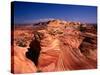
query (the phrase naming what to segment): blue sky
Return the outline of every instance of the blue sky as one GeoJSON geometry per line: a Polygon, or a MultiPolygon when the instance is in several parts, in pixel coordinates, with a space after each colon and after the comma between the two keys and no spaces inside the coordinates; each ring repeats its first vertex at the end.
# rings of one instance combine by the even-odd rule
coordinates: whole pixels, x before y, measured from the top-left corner
{"type": "Polygon", "coordinates": [[[97,7],[93,6],[84,6],[76,5],[72,5],[64,4],[66,5],[60,4],[55,4],[41,3],[21,2],[14,2],[14,23],[18,24],[22,23],[20,24],[25,23],[33,23],[35,21],[42,19],[54,18],[55,19],[61,19],[69,21],[76,21],[86,23],[97,23],[97,7]]]}

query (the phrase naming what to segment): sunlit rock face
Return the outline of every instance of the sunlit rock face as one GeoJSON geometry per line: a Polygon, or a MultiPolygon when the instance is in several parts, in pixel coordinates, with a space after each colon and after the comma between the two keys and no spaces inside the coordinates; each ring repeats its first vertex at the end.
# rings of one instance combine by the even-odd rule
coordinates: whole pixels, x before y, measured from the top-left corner
{"type": "Polygon", "coordinates": [[[95,27],[91,25],[90,28],[90,29],[92,28],[94,30],[88,30],[89,29],[89,25],[83,25],[79,22],[69,22],[61,20],[51,20],[44,24],[47,24],[45,29],[38,29],[33,32],[33,36],[31,41],[28,41],[27,47],[20,47],[15,45],[14,48],[14,55],[12,55],[12,61],[14,61],[12,64],[14,68],[13,71],[15,73],[26,73],[43,72],[50,72],[59,71],[76,70],[89,69],[93,69],[97,68],[97,38],[96,29],[95,27]],[[88,26],[88,29],[87,28],[88,26]]]}
{"type": "MultiPolygon", "coordinates": [[[[86,37],[84,36],[82,36],[82,32],[81,32],[75,28],[69,27],[65,29],[62,26],[60,29],[60,23],[61,25],[60,21],[57,20],[50,23],[49,24],[48,29],[49,29],[48,33],[46,30],[42,31],[43,30],[39,31],[39,32],[43,34],[45,37],[41,40],[40,44],[41,42],[41,51],[39,59],[39,64],[38,66],[40,70],[45,72],[50,71],[57,71],[72,70],[87,69],[91,69],[96,68],[96,60],[93,60],[93,63],[92,60],[84,55],[80,49],[80,46],[86,37]],[[50,34],[49,31],[54,31],[54,33],[56,29],[57,32],[54,34],[50,34]],[[57,26],[55,24],[56,22],[57,26]],[[58,33],[61,32],[63,33],[58,33]],[[54,22],[54,25],[53,23],[54,22]]],[[[91,46],[90,48],[87,48],[92,51],[90,51],[90,55],[93,55],[93,59],[96,58],[96,53],[91,50],[91,46]],[[94,54],[94,55],[92,54],[93,52],[94,54]]]]}
{"type": "Polygon", "coordinates": [[[11,72],[16,74],[25,73],[33,73],[37,71],[37,69],[35,65],[32,61],[27,58],[26,59],[25,53],[27,52],[27,48],[23,48],[16,46],[15,48],[14,46],[14,51],[12,55],[12,61],[11,59],[12,64],[11,62],[11,66],[13,69],[12,68],[11,72]]]}

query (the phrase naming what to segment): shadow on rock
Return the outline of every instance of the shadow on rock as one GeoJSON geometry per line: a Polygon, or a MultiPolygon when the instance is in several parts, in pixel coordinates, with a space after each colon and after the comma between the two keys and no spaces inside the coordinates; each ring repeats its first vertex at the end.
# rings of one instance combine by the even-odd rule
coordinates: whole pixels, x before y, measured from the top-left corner
{"type": "Polygon", "coordinates": [[[28,48],[28,51],[26,53],[26,57],[34,62],[37,67],[38,63],[38,60],[41,49],[40,44],[40,36],[37,32],[34,36],[35,38],[36,39],[32,40],[29,46],[31,48],[28,48]]]}

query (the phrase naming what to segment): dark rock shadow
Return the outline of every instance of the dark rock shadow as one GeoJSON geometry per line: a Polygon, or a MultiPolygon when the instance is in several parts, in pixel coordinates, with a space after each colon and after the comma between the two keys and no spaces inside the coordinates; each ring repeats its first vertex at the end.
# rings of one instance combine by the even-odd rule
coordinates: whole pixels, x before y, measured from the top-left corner
{"type": "Polygon", "coordinates": [[[26,57],[31,60],[31,61],[35,63],[36,67],[38,64],[38,59],[40,54],[41,46],[40,48],[40,43],[39,38],[38,40],[35,36],[35,39],[31,41],[30,45],[29,46],[28,51],[26,53],[26,57]]]}

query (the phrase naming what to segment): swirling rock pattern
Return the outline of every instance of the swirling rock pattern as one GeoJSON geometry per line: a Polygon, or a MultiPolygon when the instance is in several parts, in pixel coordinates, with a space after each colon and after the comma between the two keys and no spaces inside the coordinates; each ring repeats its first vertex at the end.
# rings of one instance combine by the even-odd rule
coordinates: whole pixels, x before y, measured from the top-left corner
{"type": "Polygon", "coordinates": [[[81,32],[80,34],[79,31],[75,30],[72,31],[72,30],[68,32],[68,35],[66,31],[66,34],[63,36],[56,36],[56,38],[54,38],[49,35],[45,38],[42,40],[41,41],[41,45],[42,43],[41,48],[42,48],[41,51],[39,59],[39,65],[38,65],[40,69],[44,72],[58,71],[73,70],[87,69],[91,69],[96,68],[96,61],[90,60],[90,59],[85,57],[81,52],[79,48],[80,44],[82,43],[83,37],[80,36],[81,32]],[[50,38],[51,37],[50,41],[48,38],[50,38]],[[72,33],[73,35],[70,34],[72,33]],[[73,34],[74,33],[76,34],[73,34]],[[44,44],[46,45],[43,45],[44,44]]]}
{"type": "Polygon", "coordinates": [[[16,74],[17,72],[17,74],[24,73],[30,73],[38,71],[37,70],[36,66],[35,65],[32,61],[27,58],[26,58],[25,54],[27,50],[27,48],[23,48],[16,46],[14,48],[14,52],[12,52],[13,54],[12,53],[11,65],[11,69],[12,67],[11,72],[16,74]]]}
{"type": "Polygon", "coordinates": [[[97,39],[96,28],[90,25],[90,29],[92,30],[87,30],[89,29],[88,25],[81,25],[81,23],[61,21],[62,20],[54,20],[46,23],[44,23],[48,25],[47,26],[46,28],[41,30],[37,30],[35,34],[34,32],[34,36],[33,39],[28,46],[30,48],[24,47],[24,48],[14,45],[14,47],[12,49],[12,65],[11,63],[13,70],[12,68],[12,73],[26,73],[43,72],[50,72],[59,71],[76,70],[89,69],[93,69],[97,68],[97,39]]]}

